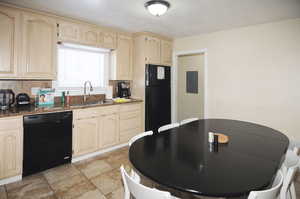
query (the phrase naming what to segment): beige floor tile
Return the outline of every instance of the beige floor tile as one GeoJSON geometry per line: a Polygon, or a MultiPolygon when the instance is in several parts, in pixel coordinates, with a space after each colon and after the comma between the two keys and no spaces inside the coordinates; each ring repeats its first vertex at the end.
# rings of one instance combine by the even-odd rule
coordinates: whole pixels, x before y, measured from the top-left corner
{"type": "Polygon", "coordinates": [[[91,181],[102,193],[106,195],[107,194],[114,191],[115,190],[122,186],[121,178],[120,175],[118,175],[117,171],[112,171],[103,174],[91,179],[91,181]]]}
{"type": "Polygon", "coordinates": [[[15,189],[19,189],[23,187],[30,186],[41,183],[47,182],[43,175],[39,174],[34,174],[36,175],[30,175],[32,176],[25,177],[20,181],[12,183],[5,185],[6,187],[7,192],[9,192],[15,189]]]}
{"type": "Polygon", "coordinates": [[[86,175],[86,177],[91,178],[95,177],[113,169],[110,164],[109,164],[104,160],[92,160],[94,161],[86,162],[85,162],[81,164],[77,164],[76,166],[80,171],[86,175]]]}
{"type": "Polygon", "coordinates": [[[90,191],[92,191],[96,189],[94,185],[86,179],[86,177],[82,175],[77,175],[73,176],[61,181],[59,181],[50,185],[51,187],[54,191],[56,196],[61,199],[72,199],[80,196],[90,191]]]}
{"type": "Polygon", "coordinates": [[[31,178],[29,179],[30,180],[26,179],[17,184],[19,185],[14,185],[14,187],[10,186],[10,190],[7,191],[8,195],[8,199],[55,199],[54,193],[50,187],[46,180],[42,180],[41,178],[31,178]]]}
{"type": "Polygon", "coordinates": [[[107,199],[123,199],[124,197],[124,189],[125,188],[121,187],[117,189],[112,192],[109,192],[111,193],[105,195],[107,199]]]}
{"type": "Polygon", "coordinates": [[[75,199],[106,199],[106,198],[99,190],[95,189],[96,190],[89,191],[78,197],[74,198],[75,199]]]}
{"type": "Polygon", "coordinates": [[[7,199],[7,194],[4,186],[0,186],[0,199],[7,199]]]}
{"type": "Polygon", "coordinates": [[[80,174],[80,172],[74,165],[70,164],[65,164],[67,165],[64,165],[48,170],[44,172],[43,173],[47,181],[51,184],[52,184],[58,181],[74,176],[80,174]]]}

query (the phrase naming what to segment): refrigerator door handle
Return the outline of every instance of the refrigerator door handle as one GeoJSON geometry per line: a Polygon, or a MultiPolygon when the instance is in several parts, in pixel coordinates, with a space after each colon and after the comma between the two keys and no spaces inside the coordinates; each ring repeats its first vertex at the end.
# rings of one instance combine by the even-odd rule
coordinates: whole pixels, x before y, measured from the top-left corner
{"type": "Polygon", "coordinates": [[[146,77],[145,76],[146,79],[146,86],[149,86],[149,72],[147,67],[146,69],[146,75],[145,73],[146,77]]]}

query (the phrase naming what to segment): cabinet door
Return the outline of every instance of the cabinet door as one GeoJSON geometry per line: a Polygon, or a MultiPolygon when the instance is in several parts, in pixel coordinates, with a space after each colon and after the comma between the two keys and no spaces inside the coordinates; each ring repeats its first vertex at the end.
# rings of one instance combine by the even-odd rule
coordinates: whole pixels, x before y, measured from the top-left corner
{"type": "Polygon", "coordinates": [[[19,12],[9,9],[2,7],[0,7],[0,77],[3,78],[11,78],[17,77],[17,68],[18,50],[19,36],[20,16],[19,12]]]}
{"type": "Polygon", "coordinates": [[[22,142],[22,130],[18,129],[14,130],[5,130],[0,131],[0,153],[1,157],[0,162],[0,179],[2,178],[13,177],[11,176],[21,175],[22,167],[22,147],[23,143],[22,142]]]}
{"type": "Polygon", "coordinates": [[[162,65],[171,66],[172,64],[172,43],[169,41],[162,40],[161,43],[161,63],[162,65]]]}
{"type": "Polygon", "coordinates": [[[22,36],[23,41],[22,56],[23,64],[22,62],[23,75],[24,77],[36,79],[56,79],[56,59],[57,49],[56,45],[57,41],[57,37],[56,33],[57,27],[56,22],[54,19],[38,15],[24,13],[23,16],[22,36]]]}
{"type": "Polygon", "coordinates": [[[146,55],[146,63],[153,64],[160,64],[160,46],[161,46],[160,41],[158,38],[150,37],[147,36],[145,39],[146,55]]]}
{"type": "Polygon", "coordinates": [[[79,120],[75,120],[74,124],[73,139],[73,146],[74,154],[72,155],[77,156],[82,155],[96,151],[97,151],[98,147],[98,139],[99,123],[99,119],[97,118],[87,118],[79,120]]]}
{"type": "Polygon", "coordinates": [[[117,79],[120,80],[131,80],[132,78],[132,47],[133,43],[132,42],[132,38],[125,36],[120,35],[118,36],[117,51],[117,64],[117,79]]]}
{"type": "Polygon", "coordinates": [[[80,36],[79,29],[79,25],[76,24],[63,21],[61,21],[59,22],[58,31],[59,34],[58,39],[59,41],[68,42],[79,42],[80,39],[79,34],[80,36]]]}
{"type": "Polygon", "coordinates": [[[133,137],[139,133],[143,132],[142,131],[141,112],[140,110],[135,110],[137,111],[121,112],[120,115],[120,142],[123,143],[127,142],[133,137]]]}
{"type": "Polygon", "coordinates": [[[100,31],[99,33],[98,29],[90,27],[82,27],[81,30],[81,39],[80,43],[87,45],[96,46],[98,46],[98,44],[100,40],[99,35],[100,37],[100,31]]]}
{"type": "Polygon", "coordinates": [[[113,113],[113,114],[102,115],[101,118],[101,123],[99,141],[99,148],[103,148],[115,145],[116,144],[119,142],[119,118],[117,113],[113,113]]]}
{"type": "Polygon", "coordinates": [[[100,42],[100,47],[105,48],[111,49],[115,49],[116,47],[116,33],[112,32],[109,32],[106,31],[102,32],[102,36],[103,36],[101,44],[100,42]]]}

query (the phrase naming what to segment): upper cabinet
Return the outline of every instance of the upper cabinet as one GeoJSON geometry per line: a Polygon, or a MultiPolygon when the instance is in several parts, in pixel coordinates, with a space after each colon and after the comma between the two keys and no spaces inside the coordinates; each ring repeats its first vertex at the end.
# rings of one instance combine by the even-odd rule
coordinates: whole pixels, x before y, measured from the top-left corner
{"type": "Polygon", "coordinates": [[[160,64],[161,54],[160,55],[161,49],[161,43],[160,39],[154,37],[146,36],[145,39],[145,45],[146,55],[145,59],[146,63],[156,64],[160,64]]]}
{"type": "Polygon", "coordinates": [[[132,80],[132,63],[133,41],[131,37],[124,35],[119,34],[118,36],[117,43],[117,49],[112,52],[111,73],[111,80],[132,80]]]}
{"type": "Polygon", "coordinates": [[[74,23],[63,21],[59,21],[58,26],[58,39],[59,41],[70,42],[79,42],[80,40],[80,38],[79,25],[74,23]]]}
{"type": "Polygon", "coordinates": [[[171,66],[172,64],[172,42],[164,40],[161,40],[161,63],[162,65],[171,66]]]}
{"type": "Polygon", "coordinates": [[[0,7],[0,78],[16,78],[17,76],[18,53],[18,48],[20,29],[20,13],[12,9],[4,8],[5,7],[0,7]]]}
{"type": "Polygon", "coordinates": [[[39,79],[56,79],[56,59],[57,49],[56,45],[57,41],[57,25],[54,19],[39,15],[27,13],[23,13],[22,20],[22,60],[20,65],[22,73],[22,77],[28,78],[39,79]]]}
{"type": "Polygon", "coordinates": [[[80,33],[81,33],[80,36],[81,36],[80,43],[87,45],[92,46],[98,47],[100,42],[102,42],[102,35],[97,28],[92,27],[88,26],[83,26],[82,28],[81,26],[80,33]]]}
{"type": "Polygon", "coordinates": [[[135,65],[153,64],[158,65],[172,66],[172,40],[168,38],[151,33],[143,32],[141,33],[135,33],[134,36],[134,59],[135,65]]]}
{"type": "Polygon", "coordinates": [[[108,31],[104,31],[102,32],[103,38],[103,39],[101,43],[100,42],[100,47],[105,48],[111,49],[115,49],[116,47],[116,40],[117,36],[116,33],[108,31]]]}

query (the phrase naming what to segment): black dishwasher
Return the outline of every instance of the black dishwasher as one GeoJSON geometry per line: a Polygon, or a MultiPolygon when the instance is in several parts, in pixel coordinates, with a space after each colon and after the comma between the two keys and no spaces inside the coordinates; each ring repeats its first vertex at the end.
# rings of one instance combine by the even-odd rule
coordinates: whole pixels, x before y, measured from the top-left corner
{"type": "Polygon", "coordinates": [[[42,114],[24,116],[24,124],[23,167],[23,176],[27,176],[65,163],[70,163],[72,158],[72,111],[62,112],[42,114]]]}

